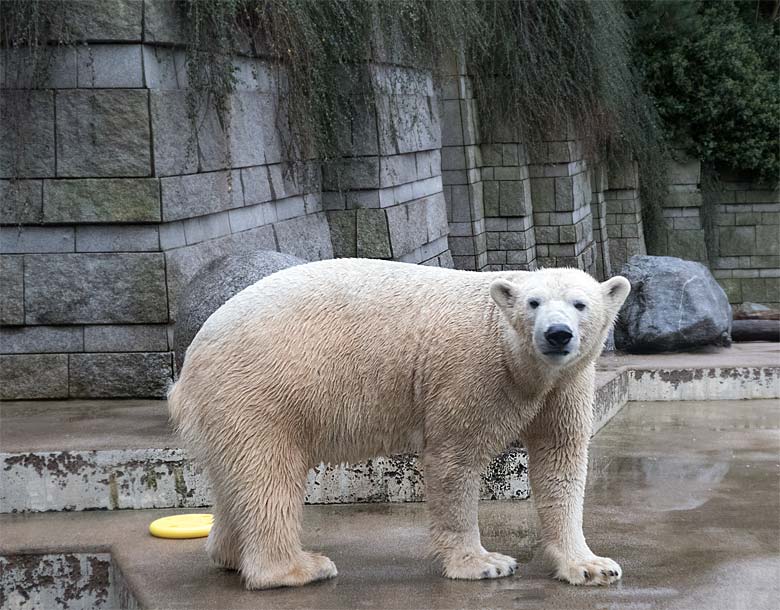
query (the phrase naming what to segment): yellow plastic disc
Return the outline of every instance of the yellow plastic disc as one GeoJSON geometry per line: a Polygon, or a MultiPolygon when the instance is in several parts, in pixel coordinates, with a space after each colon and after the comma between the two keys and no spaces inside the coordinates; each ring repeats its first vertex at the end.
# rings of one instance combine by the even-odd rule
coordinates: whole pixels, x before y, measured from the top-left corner
{"type": "Polygon", "coordinates": [[[156,537],[172,539],[186,539],[206,537],[210,531],[213,521],[213,514],[182,514],[180,515],[174,515],[158,519],[152,522],[149,527],[149,532],[156,537]]]}

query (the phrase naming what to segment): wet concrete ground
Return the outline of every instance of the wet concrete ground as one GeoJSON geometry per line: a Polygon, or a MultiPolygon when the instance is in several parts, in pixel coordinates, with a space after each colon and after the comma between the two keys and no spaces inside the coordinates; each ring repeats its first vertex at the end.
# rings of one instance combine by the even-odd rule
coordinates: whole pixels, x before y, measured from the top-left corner
{"type": "Polygon", "coordinates": [[[776,609],[780,598],[780,401],[772,400],[666,403],[630,403],[594,438],[585,511],[585,533],[594,552],[612,557],[624,567],[624,581],[609,588],[580,588],[550,580],[539,558],[533,502],[482,502],[480,519],[484,547],[516,556],[522,562],[515,577],[475,582],[449,581],[439,576],[438,567],[426,558],[427,521],[424,504],[309,506],[305,509],[305,543],[308,548],[328,554],[341,571],[337,579],[296,589],[245,592],[236,574],[211,567],[202,549],[203,541],[168,541],[150,538],[145,530],[150,520],[176,511],[130,511],[0,516],[0,553],[16,550],[111,550],[131,588],[146,608],[505,608],[566,610],[606,608],[707,610],[776,609]]]}

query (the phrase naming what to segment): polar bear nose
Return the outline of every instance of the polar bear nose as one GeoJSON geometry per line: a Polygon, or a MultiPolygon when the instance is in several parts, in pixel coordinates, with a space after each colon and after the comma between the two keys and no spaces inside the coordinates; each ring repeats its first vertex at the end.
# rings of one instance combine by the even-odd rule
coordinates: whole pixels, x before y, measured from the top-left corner
{"type": "Polygon", "coordinates": [[[569,343],[573,336],[571,329],[567,325],[557,324],[549,327],[544,335],[545,338],[549,344],[555,347],[563,347],[569,343]]]}

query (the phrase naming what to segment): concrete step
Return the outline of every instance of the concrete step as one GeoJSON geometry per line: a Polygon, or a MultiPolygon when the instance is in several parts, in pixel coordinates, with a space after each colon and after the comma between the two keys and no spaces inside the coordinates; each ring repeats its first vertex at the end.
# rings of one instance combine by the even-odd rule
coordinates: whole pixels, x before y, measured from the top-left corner
{"type": "Polygon", "coordinates": [[[538,526],[532,502],[483,502],[480,506],[481,541],[487,549],[516,556],[521,564],[517,575],[492,581],[451,581],[440,577],[440,566],[428,557],[427,514],[422,503],[305,506],[303,521],[303,548],[327,554],[340,571],[336,579],[296,589],[245,591],[237,574],[210,566],[201,540],[163,540],[150,537],[147,528],[152,519],[182,511],[177,509],[0,515],[0,607],[20,610],[74,608],[214,609],[359,608],[403,609],[416,608],[486,608],[526,610],[625,608],[692,610],[774,609],[780,594],[780,536],[777,450],[780,434],[777,400],[738,401],[630,403],[592,442],[583,528],[593,551],[619,561],[625,574],[619,585],[601,588],[575,587],[551,580],[538,551],[538,526]]]}
{"type": "MultiPolygon", "coordinates": [[[[168,425],[165,401],[122,401],[8,402],[0,404],[0,462],[0,509],[1,513],[106,509],[134,509],[180,507],[192,508],[210,505],[209,484],[198,468],[189,460],[168,425]]],[[[643,356],[607,355],[600,360],[595,405],[595,434],[630,400],[686,400],[772,398],[780,396],[780,352],[776,344],[742,344],[726,350],[705,350],[691,354],[643,356]]],[[[415,455],[381,457],[359,464],[323,465],[309,472],[306,490],[307,504],[370,502],[415,502],[423,499],[422,471],[415,455]]],[[[482,499],[521,499],[529,497],[525,451],[515,446],[496,459],[483,477],[482,499]]]]}

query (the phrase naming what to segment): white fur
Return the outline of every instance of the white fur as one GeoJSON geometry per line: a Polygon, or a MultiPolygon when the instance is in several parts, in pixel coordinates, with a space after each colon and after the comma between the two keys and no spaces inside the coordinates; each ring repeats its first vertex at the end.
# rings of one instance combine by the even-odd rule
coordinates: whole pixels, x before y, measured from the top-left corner
{"type": "Polygon", "coordinates": [[[329,559],[301,550],[299,539],[302,491],[307,469],[320,462],[356,461],[382,454],[420,451],[424,462],[433,548],[451,578],[494,578],[515,572],[515,559],[487,551],[481,546],[477,518],[479,476],[491,458],[519,437],[528,447],[534,497],[540,517],[544,547],[558,577],[576,584],[604,584],[620,577],[620,569],[612,560],[595,557],[582,535],[582,506],[592,414],[594,361],[630,287],[623,277],[601,284],[574,268],[529,272],[476,273],[373,260],[343,259],[306,264],[276,273],[239,293],[209,318],[189,348],[181,375],[169,396],[172,419],[207,470],[216,494],[215,524],[206,547],[217,564],[240,570],[248,588],[298,585],[337,574],[329,559]],[[544,355],[544,327],[555,321],[573,328],[572,351],[564,357],[544,355]],[[536,309],[528,307],[531,297],[540,301],[536,309]],[[582,300],[587,307],[581,312],[574,305],[582,300]]]}

